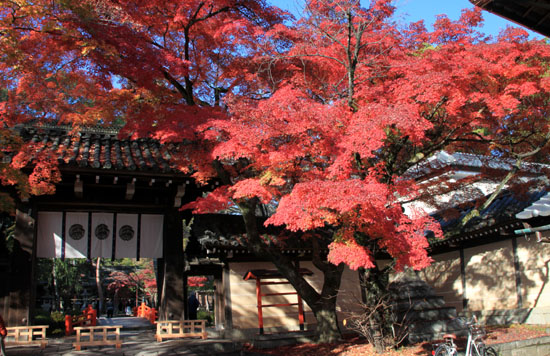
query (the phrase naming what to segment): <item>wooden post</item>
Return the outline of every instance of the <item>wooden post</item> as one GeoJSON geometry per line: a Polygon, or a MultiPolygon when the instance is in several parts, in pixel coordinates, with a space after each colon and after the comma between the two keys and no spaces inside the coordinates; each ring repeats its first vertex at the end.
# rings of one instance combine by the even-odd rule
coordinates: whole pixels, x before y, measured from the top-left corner
{"type": "Polygon", "coordinates": [[[298,306],[299,316],[299,320],[300,330],[303,331],[304,331],[304,321],[305,323],[304,316],[304,311],[303,306],[302,299],[298,293],[297,292],[298,306]]]}
{"type": "Polygon", "coordinates": [[[32,215],[31,204],[20,203],[17,207],[15,221],[15,232],[14,234],[16,242],[9,262],[10,266],[6,268],[6,272],[0,274],[7,277],[0,284],[0,304],[0,311],[7,325],[14,326],[28,326],[31,318],[34,307],[33,299],[36,280],[33,277],[33,267],[35,264],[34,256],[35,228],[35,220],[32,215]]]}
{"type": "Polygon", "coordinates": [[[263,320],[262,302],[261,287],[261,279],[257,277],[256,282],[256,287],[257,303],[258,313],[259,331],[260,335],[264,335],[263,320]]]}
{"type": "Polygon", "coordinates": [[[184,266],[184,257],[182,247],[183,243],[182,216],[177,210],[170,210],[165,213],[164,236],[164,274],[163,287],[159,311],[161,320],[172,319],[185,319],[184,312],[187,305],[184,292],[184,278],[183,274],[184,266]]]}

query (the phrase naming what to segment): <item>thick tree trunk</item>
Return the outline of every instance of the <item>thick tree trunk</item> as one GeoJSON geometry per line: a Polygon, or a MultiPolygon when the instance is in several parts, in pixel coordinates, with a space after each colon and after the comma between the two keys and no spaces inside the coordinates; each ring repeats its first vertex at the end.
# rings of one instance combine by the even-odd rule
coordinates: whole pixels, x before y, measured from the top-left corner
{"type": "Polygon", "coordinates": [[[294,287],[298,293],[313,311],[317,321],[316,333],[318,342],[333,342],[341,339],[341,333],[336,312],[336,302],[344,267],[343,264],[336,266],[325,261],[321,267],[319,263],[315,264],[323,271],[324,277],[323,286],[320,294],[298,273],[298,265],[280,252],[276,247],[268,246],[260,239],[255,212],[255,205],[243,203],[239,205],[241,209],[245,223],[249,245],[249,249],[258,256],[264,258],[269,259],[276,266],[278,270],[294,287]]]}
{"type": "Polygon", "coordinates": [[[336,341],[340,338],[341,334],[339,327],[338,320],[335,307],[331,306],[323,306],[323,308],[319,310],[314,311],[314,314],[317,321],[316,336],[317,334],[317,341],[321,343],[328,343],[336,341]]]}
{"type": "Polygon", "coordinates": [[[363,275],[362,286],[366,291],[365,304],[370,315],[368,326],[370,335],[369,340],[373,345],[377,353],[384,353],[387,346],[385,342],[385,336],[390,336],[391,330],[391,320],[387,320],[387,314],[384,305],[387,293],[389,282],[388,274],[386,270],[381,270],[376,266],[372,268],[364,271],[363,275]]]}
{"type": "Polygon", "coordinates": [[[336,311],[336,306],[338,290],[340,285],[342,270],[343,272],[343,266],[333,266],[330,271],[325,271],[323,287],[320,297],[313,305],[308,303],[315,315],[317,322],[317,326],[316,331],[318,342],[334,342],[341,338],[341,331],[339,327],[339,323],[336,311]]]}

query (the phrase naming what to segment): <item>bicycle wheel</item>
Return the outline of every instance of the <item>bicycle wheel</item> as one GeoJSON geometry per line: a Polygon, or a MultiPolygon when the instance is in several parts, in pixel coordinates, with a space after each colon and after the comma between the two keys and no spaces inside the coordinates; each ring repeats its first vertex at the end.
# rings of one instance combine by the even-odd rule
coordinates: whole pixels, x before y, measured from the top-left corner
{"type": "Polygon", "coordinates": [[[492,347],[488,346],[490,347],[486,347],[484,356],[498,356],[498,354],[496,350],[492,347]]]}
{"type": "Polygon", "coordinates": [[[435,351],[434,356],[455,356],[458,354],[457,353],[456,349],[451,348],[449,345],[445,344],[442,344],[438,346],[435,351]]]}

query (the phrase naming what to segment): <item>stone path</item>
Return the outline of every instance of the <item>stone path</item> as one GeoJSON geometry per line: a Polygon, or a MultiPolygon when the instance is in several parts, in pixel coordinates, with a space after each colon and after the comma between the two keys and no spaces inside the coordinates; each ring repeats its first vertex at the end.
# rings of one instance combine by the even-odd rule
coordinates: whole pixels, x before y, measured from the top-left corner
{"type": "Polygon", "coordinates": [[[98,325],[123,325],[121,336],[123,343],[121,348],[117,349],[113,346],[91,347],[84,348],[80,351],[75,351],[72,344],[75,340],[75,336],[59,338],[50,338],[48,346],[42,350],[36,346],[7,346],[7,356],[36,356],[40,355],[49,356],[109,355],[118,356],[173,356],[177,355],[198,356],[214,355],[237,356],[243,355],[254,356],[253,354],[241,353],[242,343],[223,339],[189,339],[169,340],[158,343],[154,337],[155,331],[153,325],[143,318],[125,317],[118,317],[110,319],[99,318],[98,325]]]}

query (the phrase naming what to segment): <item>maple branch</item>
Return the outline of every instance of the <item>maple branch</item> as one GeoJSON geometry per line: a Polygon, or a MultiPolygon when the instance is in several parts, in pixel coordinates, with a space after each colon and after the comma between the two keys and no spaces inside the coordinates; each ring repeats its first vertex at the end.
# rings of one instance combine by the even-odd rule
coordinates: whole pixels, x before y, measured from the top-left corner
{"type": "MultiPolygon", "coordinates": [[[[240,200],[235,202],[242,214],[245,224],[249,250],[259,257],[272,261],[280,272],[283,274],[296,289],[303,292],[302,296],[309,305],[319,302],[321,295],[298,273],[298,266],[278,249],[275,247],[271,247],[265,244],[260,237],[258,223],[255,213],[258,202],[258,198],[240,200]]],[[[213,165],[219,177],[223,184],[230,184],[231,180],[229,175],[219,160],[214,160],[213,165]]],[[[330,269],[327,273],[334,273],[330,269]]],[[[343,265],[339,267],[343,271],[343,265]]],[[[330,286],[322,286],[325,288],[330,286]]]]}
{"type": "Polygon", "coordinates": [[[461,221],[460,226],[463,227],[474,217],[478,217],[480,215],[480,211],[487,209],[500,193],[504,187],[516,173],[520,170],[523,160],[527,158],[531,157],[535,155],[539,152],[547,145],[550,140],[550,132],[546,134],[544,139],[537,148],[529,152],[522,153],[518,154],[513,154],[516,158],[516,162],[511,170],[499,184],[495,190],[485,202],[479,209],[474,209],[464,217],[461,221]]]}
{"type": "Polygon", "coordinates": [[[233,8],[228,6],[219,9],[215,11],[212,11],[213,7],[211,5],[210,10],[210,11],[204,16],[200,18],[196,18],[200,10],[204,5],[204,2],[201,2],[195,13],[192,17],[186,28],[189,28],[195,24],[199,22],[204,21],[221,13],[229,11],[233,8]]]}
{"type": "MultiPolygon", "coordinates": [[[[204,2],[200,2],[197,8],[186,26],[184,26],[184,59],[189,62],[190,58],[190,41],[189,32],[191,27],[195,24],[199,22],[204,21],[221,13],[229,11],[233,8],[227,6],[219,9],[215,11],[212,11],[213,5],[210,8],[209,12],[205,15],[203,17],[197,18],[198,14],[205,4],[204,2]]],[[[185,77],[185,89],[186,95],[184,97],[189,105],[193,105],[195,104],[192,91],[193,89],[193,83],[187,74],[185,77]]]]}
{"type": "Polygon", "coordinates": [[[320,241],[321,237],[317,238],[315,238],[311,239],[313,249],[312,252],[312,263],[313,263],[315,267],[324,272],[328,272],[329,262],[322,258],[323,252],[324,254],[323,250],[328,250],[328,247],[326,243],[322,246],[320,245],[320,241]]]}
{"type": "Polygon", "coordinates": [[[426,118],[428,121],[433,122],[433,120],[436,114],[443,105],[448,101],[448,97],[444,96],[436,103],[436,104],[429,115],[426,118]]]}
{"type": "Polygon", "coordinates": [[[512,169],[499,184],[495,190],[487,200],[480,208],[476,208],[471,211],[463,217],[460,223],[460,227],[464,227],[472,218],[480,216],[480,211],[487,209],[494,200],[499,194],[511,178],[519,171],[522,159],[518,159],[514,165],[512,169]]]}
{"type": "MultiPolygon", "coordinates": [[[[339,40],[328,32],[324,30],[316,20],[318,19],[314,17],[314,20],[316,22],[312,24],[314,28],[321,32],[322,34],[326,36],[330,39],[335,43],[339,45],[345,50],[346,46],[339,40]]],[[[313,12],[310,8],[309,4],[307,4],[307,8],[310,13],[310,16],[313,16],[313,12]]]]}
{"type": "Polygon", "coordinates": [[[346,66],[348,78],[348,95],[347,99],[348,105],[352,110],[354,112],[358,111],[353,102],[354,88],[354,75],[357,63],[357,56],[359,48],[357,44],[354,51],[353,55],[351,49],[352,44],[351,44],[353,28],[353,18],[350,10],[347,14],[347,31],[348,29],[347,38],[347,45],[346,52],[348,60],[348,66],[346,66]]]}
{"type": "Polygon", "coordinates": [[[259,234],[257,219],[255,215],[255,210],[257,199],[246,199],[248,200],[236,202],[242,213],[247,233],[248,243],[248,247],[253,253],[259,257],[270,260],[274,263],[277,268],[290,283],[298,290],[302,291],[302,296],[309,305],[316,303],[321,299],[321,295],[299,274],[296,264],[276,248],[267,246],[262,240],[259,234]]]}
{"type": "Polygon", "coordinates": [[[187,25],[188,26],[184,26],[187,28],[191,27],[195,22],[194,22],[199,13],[201,9],[205,4],[204,2],[200,2],[196,10],[192,16],[191,16],[190,20],[187,25]]]}
{"type": "Polygon", "coordinates": [[[194,103],[192,96],[187,90],[187,89],[165,70],[161,68],[161,71],[165,78],[166,79],[173,85],[186,101],[188,105],[193,105],[194,103]]]}
{"type": "Polygon", "coordinates": [[[278,59],[298,58],[303,57],[319,57],[328,59],[333,60],[340,64],[344,66],[346,66],[345,62],[342,61],[335,57],[330,56],[317,53],[315,54],[302,54],[292,55],[278,56],[271,61],[272,62],[273,62],[278,59]]]}

